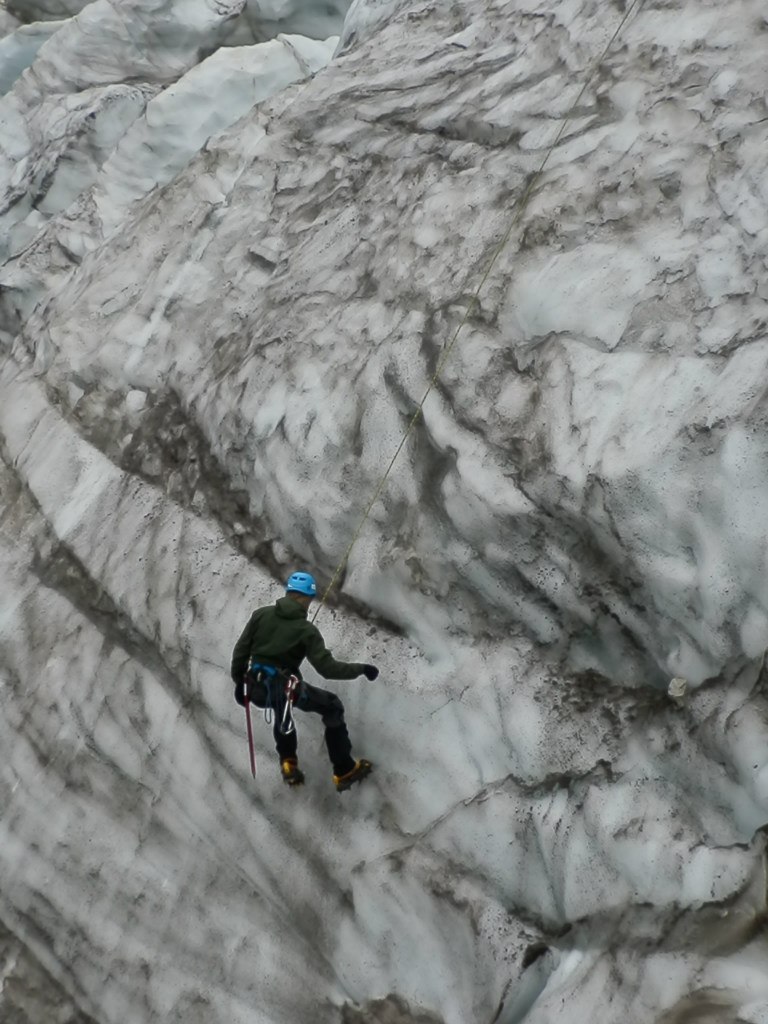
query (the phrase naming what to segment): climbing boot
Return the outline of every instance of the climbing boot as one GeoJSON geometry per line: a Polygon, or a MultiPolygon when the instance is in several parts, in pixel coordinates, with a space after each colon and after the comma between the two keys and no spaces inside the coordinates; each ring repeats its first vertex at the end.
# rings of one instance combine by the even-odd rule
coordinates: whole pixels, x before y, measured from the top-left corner
{"type": "Polygon", "coordinates": [[[333,779],[337,791],[342,792],[348,789],[354,784],[359,782],[372,772],[373,766],[371,762],[365,759],[360,759],[348,773],[339,776],[334,774],[333,779]]]}
{"type": "Polygon", "coordinates": [[[287,785],[294,786],[303,784],[305,780],[304,774],[298,766],[298,762],[296,758],[287,758],[281,761],[281,772],[283,780],[287,785]]]}

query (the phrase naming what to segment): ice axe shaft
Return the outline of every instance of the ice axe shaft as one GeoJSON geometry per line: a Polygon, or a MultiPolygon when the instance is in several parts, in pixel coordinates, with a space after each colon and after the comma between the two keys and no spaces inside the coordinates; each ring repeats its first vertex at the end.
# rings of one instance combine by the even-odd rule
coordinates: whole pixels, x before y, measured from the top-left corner
{"type": "Polygon", "coordinates": [[[255,755],[254,748],[252,724],[251,717],[249,692],[247,682],[244,687],[244,704],[246,715],[247,731],[249,750],[250,765],[252,776],[255,780],[256,774],[255,755]]]}

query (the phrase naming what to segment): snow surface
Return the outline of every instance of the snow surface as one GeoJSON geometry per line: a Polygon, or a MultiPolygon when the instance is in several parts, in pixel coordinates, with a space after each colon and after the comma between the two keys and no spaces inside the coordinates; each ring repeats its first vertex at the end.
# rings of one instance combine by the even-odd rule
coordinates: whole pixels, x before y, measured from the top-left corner
{"type": "MultiPolygon", "coordinates": [[[[768,819],[768,581],[765,537],[768,202],[768,16],[759,0],[641,3],[572,111],[622,12],[589,0],[355,1],[324,42],[288,35],[229,47],[248,13],[241,0],[98,0],[72,19],[53,5],[33,15],[65,19],[11,30],[0,47],[0,190],[4,265],[0,271],[0,742],[6,754],[0,776],[0,932],[3,978],[50,977],[59,1003],[41,1010],[25,995],[27,1019],[248,1024],[525,1024],[767,1021],[765,824],[768,819]],[[573,111],[350,558],[338,598],[317,619],[337,656],[379,663],[381,679],[339,684],[357,751],[378,764],[373,778],[342,798],[332,789],[318,723],[299,721],[306,787],[286,794],[278,778],[268,729],[257,727],[258,782],[249,779],[242,710],[232,702],[228,666],[232,645],[253,606],[273,600],[291,569],[308,566],[328,582],[525,188],[573,111]],[[672,675],[688,680],[685,698],[666,696],[672,675]]],[[[263,13],[266,20],[320,11],[291,5],[263,13]]]]}

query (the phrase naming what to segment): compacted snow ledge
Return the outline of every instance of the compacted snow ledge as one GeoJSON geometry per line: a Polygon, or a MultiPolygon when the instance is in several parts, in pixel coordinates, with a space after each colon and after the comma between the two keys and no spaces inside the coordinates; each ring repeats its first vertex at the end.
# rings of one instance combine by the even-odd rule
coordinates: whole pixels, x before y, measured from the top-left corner
{"type": "MultiPolygon", "coordinates": [[[[622,14],[587,0],[460,0],[456,3],[355,1],[338,45],[284,37],[223,51],[254,6],[198,0],[97,1],[72,20],[50,0],[47,13],[64,21],[0,101],[2,218],[0,413],[0,854],[3,926],[98,1024],[383,1024],[657,1024],[767,1022],[765,825],[768,820],[768,552],[766,548],[768,161],[766,14],[762,0],[676,0],[638,10],[580,102],[352,554],[337,603],[317,620],[337,656],[381,665],[380,680],[339,683],[356,751],[378,766],[366,784],[340,797],[333,788],[318,721],[298,721],[306,787],[290,793],[280,783],[269,729],[256,721],[257,781],[249,775],[243,711],[231,701],[230,649],[253,607],[279,596],[281,579],[300,565],[329,580],[512,212],[622,14]],[[665,692],[672,674],[689,682],[680,702],[665,692]]],[[[4,976],[0,1014],[25,970],[23,954],[4,976]]]]}

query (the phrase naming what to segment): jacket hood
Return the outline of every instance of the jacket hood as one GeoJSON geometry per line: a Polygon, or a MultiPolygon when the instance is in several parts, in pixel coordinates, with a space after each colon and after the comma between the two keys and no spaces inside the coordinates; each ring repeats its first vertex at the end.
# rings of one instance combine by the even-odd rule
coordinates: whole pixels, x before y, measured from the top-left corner
{"type": "Polygon", "coordinates": [[[287,619],[295,619],[306,618],[307,612],[301,605],[290,597],[284,596],[276,601],[276,612],[279,617],[287,619]]]}

